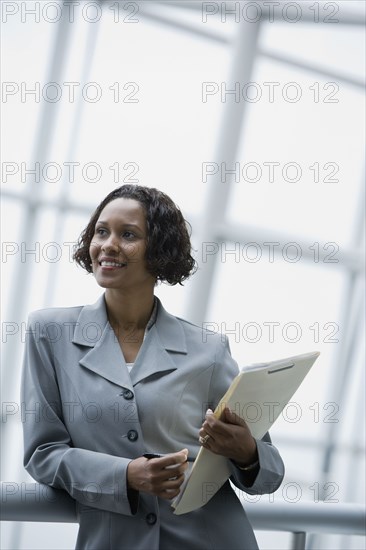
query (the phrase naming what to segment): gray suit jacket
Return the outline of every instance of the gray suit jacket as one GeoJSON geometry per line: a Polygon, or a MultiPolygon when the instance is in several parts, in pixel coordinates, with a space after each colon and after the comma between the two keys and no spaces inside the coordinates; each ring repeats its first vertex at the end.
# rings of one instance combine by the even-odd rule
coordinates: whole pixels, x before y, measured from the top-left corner
{"type": "MultiPolygon", "coordinates": [[[[38,481],[67,491],[78,502],[80,523],[77,545],[78,549],[107,550],[127,549],[132,550],[256,549],[257,543],[240,501],[228,482],[199,510],[180,516],[173,515],[169,502],[143,493],[129,493],[126,482],[127,463],[146,452],[171,453],[187,446],[190,456],[195,457],[199,451],[198,432],[208,407],[214,408],[238,371],[236,363],[231,357],[226,337],[211,333],[167,313],[159,301],[156,322],[147,333],[130,375],[118,342],[108,321],[103,294],[94,306],[46,309],[32,313],[29,320],[22,381],[22,393],[24,437],[24,465],[28,472],[38,481]]],[[[238,488],[250,494],[270,493],[276,490],[282,481],[284,470],[281,458],[268,436],[257,442],[260,468],[253,486],[245,487],[243,473],[233,465],[231,479],[238,488]]]]}

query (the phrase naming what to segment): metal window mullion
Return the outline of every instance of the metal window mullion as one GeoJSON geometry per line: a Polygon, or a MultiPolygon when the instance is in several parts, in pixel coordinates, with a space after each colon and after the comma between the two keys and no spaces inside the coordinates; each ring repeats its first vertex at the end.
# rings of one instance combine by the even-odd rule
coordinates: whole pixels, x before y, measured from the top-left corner
{"type": "MultiPolygon", "coordinates": [[[[362,89],[365,87],[365,82],[359,78],[345,75],[319,66],[315,66],[310,63],[291,58],[281,53],[274,53],[268,50],[258,48],[257,54],[266,59],[294,68],[317,75],[323,78],[329,78],[338,82],[341,82],[350,86],[362,89]]],[[[207,39],[225,45],[230,45],[232,41],[230,36],[226,36],[222,33],[202,28],[188,22],[183,22],[174,18],[144,8],[144,10],[139,15],[148,20],[151,20],[194,35],[198,37],[207,39]]]]}
{"type": "MultiPolygon", "coordinates": [[[[293,235],[274,231],[267,229],[256,228],[252,226],[227,222],[215,223],[215,228],[214,232],[217,239],[221,242],[238,242],[242,244],[250,242],[273,243],[295,243],[299,245],[301,252],[301,258],[308,261],[314,262],[314,252],[310,247],[313,243],[310,241],[306,242],[304,237],[299,238],[293,235]]],[[[338,257],[329,262],[324,261],[330,256],[328,251],[319,247],[319,257],[316,263],[332,268],[344,267],[351,272],[364,272],[365,266],[361,245],[357,245],[359,247],[343,249],[338,257]]],[[[274,255],[282,257],[282,250],[280,246],[273,246],[274,255]]]]}
{"type": "Polygon", "coordinates": [[[145,6],[143,11],[139,12],[139,16],[143,19],[150,20],[170,27],[174,29],[188,33],[192,35],[226,45],[230,44],[231,40],[223,34],[219,33],[219,32],[197,27],[197,26],[188,22],[184,22],[173,17],[166,16],[166,15],[159,12],[153,12],[151,8],[146,10],[145,6]]]}
{"type": "Polygon", "coordinates": [[[293,535],[292,539],[291,550],[305,550],[306,538],[306,532],[293,532],[292,535],[293,535]]]}
{"type": "MultiPolygon", "coordinates": [[[[356,343],[359,325],[363,323],[364,317],[364,275],[360,273],[354,273],[350,272],[347,279],[346,288],[343,299],[343,305],[340,324],[344,329],[344,337],[340,345],[340,350],[334,370],[336,374],[332,380],[332,387],[329,393],[329,399],[337,403],[341,411],[347,399],[347,390],[349,386],[349,381],[356,367],[354,364],[356,343]]],[[[325,439],[321,472],[320,487],[323,493],[320,498],[324,498],[324,485],[329,479],[336,450],[337,434],[340,428],[338,423],[329,423],[325,439]]],[[[353,240],[360,248],[365,236],[363,232],[365,212],[364,200],[365,189],[362,184],[360,193],[361,195],[354,222],[353,240]]],[[[312,550],[319,541],[317,535],[311,535],[308,540],[307,549],[312,550]]]]}
{"type": "MultiPolygon", "coordinates": [[[[360,383],[358,386],[358,393],[355,397],[355,403],[353,423],[350,427],[351,437],[352,441],[365,440],[364,422],[365,390],[363,375],[363,371],[365,362],[365,348],[363,345],[363,360],[360,361],[359,368],[360,383]]],[[[363,447],[363,452],[352,452],[352,449],[348,453],[349,458],[346,471],[345,488],[345,492],[344,501],[356,501],[354,487],[355,483],[355,479],[363,479],[363,474],[362,467],[364,464],[364,456],[365,450],[363,447]]],[[[364,324],[360,323],[358,330],[360,342],[363,342],[365,328],[364,324]]],[[[347,535],[342,535],[339,544],[339,548],[347,548],[348,543],[347,539],[347,535]]]]}
{"type": "Polygon", "coordinates": [[[318,66],[286,56],[286,55],[274,53],[260,48],[259,53],[264,58],[299,69],[305,72],[309,72],[317,75],[323,78],[329,78],[336,82],[340,82],[364,90],[365,86],[365,82],[359,78],[349,76],[318,66]]]}
{"type": "MultiPolygon", "coordinates": [[[[19,323],[23,320],[27,307],[32,266],[30,262],[24,262],[21,269],[17,269],[9,294],[9,301],[7,319],[19,323]]],[[[45,184],[41,181],[37,183],[29,181],[24,195],[26,200],[24,205],[25,211],[20,232],[20,242],[25,244],[35,242],[37,223],[39,219],[40,205],[39,199],[45,184]]],[[[32,157],[42,166],[48,157],[55,128],[57,113],[59,108],[58,104],[44,102],[40,116],[35,148],[32,157]]],[[[47,82],[60,82],[67,55],[67,49],[66,44],[70,42],[71,26],[65,15],[59,21],[53,50],[50,60],[47,82]]],[[[5,347],[3,365],[14,364],[19,351],[17,341],[11,338],[5,347]]],[[[15,385],[15,376],[19,373],[18,369],[8,367],[6,381],[4,385],[4,393],[8,396],[15,385]]]]}
{"type": "MultiPolygon", "coordinates": [[[[71,211],[69,198],[70,194],[70,182],[65,175],[63,175],[60,192],[57,203],[57,222],[54,229],[53,242],[60,243],[65,225],[65,213],[71,211]]],[[[80,82],[82,86],[86,83],[91,69],[96,47],[98,32],[100,28],[100,21],[89,26],[86,48],[87,55],[84,58],[80,82]]],[[[85,103],[80,95],[75,110],[68,145],[66,158],[70,161],[74,158],[74,152],[77,148],[78,139],[80,134],[81,122],[85,103]]],[[[52,263],[50,268],[43,300],[45,306],[49,306],[52,302],[57,282],[58,269],[56,263],[52,263]]],[[[89,209],[83,207],[83,213],[89,213],[89,209]]]]}
{"type": "MultiPolygon", "coordinates": [[[[20,325],[24,318],[27,309],[28,297],[30,293],[30,283],[32,268],[32,263],[23,262],[22,269],[16,270],[9,296],[6,318],[20,325]]],[[[56,120],[59,104],[44,102],[41,110],[35,145],[32,158],[42,166],[48,157],[56,124],[56,120]]],[[[52,53],[49,60],[48,72],[46,82],[60,82],[68,53],[68,46],[72,30],[72,27],[65,14],[58,23],[52,53]]],[[[20,232],[20,243],[32,243],[35,239],[40,210],[38,202],[45,184],[41,182],[28,182],[25,194],[26,201],[24,205],[25,211],[20,232]]],[[[18,339],[12,337],[4,347],[3,366],[4,377],[3,392],[7,399],[11,398],[15,391],[19,371],[16,367],[20,353],[18,339]]],[[[18,548],[21,539],[22,531],[21,525],[14,525],[10,537],[10,548],[18,548]]],[[[11,436],[8,430],[4,430],[2,436],[2,443],[5,448],[11,448],[8,440],[11,436]]]]}
{"type": "MultiPolygon", "coordinates": [[[[358,328],[360,323],[362,324],[364,309],[363,299],[364,283],[364,276],[362,272],[358,273],[349,272],[346,291],[344,297],[344,301],[343,312],[341,318],[341,327],[344,327],[345,335],[342,343],[341,340],[341,352],[338,356],[337,375],[333,377],[333,388],[330,393],[330,398],[340,405],[345,402],[347,385],[353,370],[352,367],[352,360],[355,354],[355,340],[358,333],[358,328]]],[[[360,194],[361,194],[356,215],[354,219],[353,237],[352,241],[361,248],[364,238],[363,227],[364,229],[365,209],[364,203],[365,189],[361,184],[360,194]]],[[[327,440],[328,446],[324,452],[323,463],[323,471],[324,477],[323,481],[327,481],[327,476],[331,469],[332,455],[337,432],[339,428],[338,423],[329,423],[328,428],[327,440]]]]}
{"type": "MultiPolygon", "coordinates": [[[[302,9],[301,14],[301,21],[308,24],[325,25],[332,25],[337,24],[357,26],[364,26],[365,22],[365,13],[354,13],[350,10],[344,10],[344,5],[348,2],[343,2],[342,9],[337,12],[332,19],[339,19],[338,23],[331,23],[324,19],[334,15],[326,10],[323,15],[324,20],[314,21],[315,15],[308,9],[314,6],[314,1],[310,0],[301,0],[299,3],[302,9]]],[[[189,0],[183,1],[179,0],[175,1],[170,0],[162,1],[156,0],[150,4],[157,4],[179,8],[183,8],[189,10],[202,12],[202,6],[203,2],[196,0],[191,1],[189,0]]],[[[243,12],[243,4],[247,3],[251,0],[247,0],[244,2],[212,2],[217,5],[222,4],[229,9],[236,3],[241,5],[240,18],[240,22],[244,19],[243,12]]],[[[256,0],[255,4],[264,6],[262,19],[266,19],[268,15],[268,9],[265,8],[271,3],[264,0],[256,0]]],[[[276,5],[273,22],[284,22],[283,13],[276,5]]],[[[327,8],[328,0],[321,0],[316,3],[321,7],[327,8]]],[[[228,14],[227,17],[230,22],[230,17],[234,20],[235,14],[228,14]]],[[[217,18],[221,17],[220,11],[213,15],[217,18]]]]}
{"type": "MultiPolygon", "coordinates": [[[[243,129],[243,123],[247,105],[243,102],[230,101],[223,104],[222,116],[215,156],[219,164],[223,159],[231,166],[236,160],[239,142],[243,129]]],[[[238,81],[250,82],[257,50],[257,46],[260,26],[243,22],[238,29],[238,34],[234,46],[233,59],[228,81],[229,86],[238,81]]],[[[216,239],[215,226],[218,219],[224,218],[232,186],[232,174],[226,179],[225,183],[221,182],[220,173],[213,176],[211,184],[207,186],[207,197],[198,243],[211,242],[216,239]]],[[[187,310],[188,318],[194,322],[199,324],[204,320],[210,296],[215,270],[216,256],[212,256],[213,261],[209,263],[202,263],[199,270],[196,274],[192,286],[192,290],[187,310]]]]}

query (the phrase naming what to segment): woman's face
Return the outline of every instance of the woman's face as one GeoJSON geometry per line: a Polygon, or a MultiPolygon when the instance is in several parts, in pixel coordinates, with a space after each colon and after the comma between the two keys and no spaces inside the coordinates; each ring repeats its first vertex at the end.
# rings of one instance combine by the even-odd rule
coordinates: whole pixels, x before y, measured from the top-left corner
{"type": "Polygon", "coordinates": [[[101,287],[115,289],[123,289],[140,288],[144,286],[154,286],[155,278],[147,271],[145,259],[146,243],[146,219],[144,209],[137,200],[126,198],[118,198],[108,203],[102,211],[96,223],[93,239],[90,244],[89,251],[92,262],[92,268],[96,280],[101,287]]]}

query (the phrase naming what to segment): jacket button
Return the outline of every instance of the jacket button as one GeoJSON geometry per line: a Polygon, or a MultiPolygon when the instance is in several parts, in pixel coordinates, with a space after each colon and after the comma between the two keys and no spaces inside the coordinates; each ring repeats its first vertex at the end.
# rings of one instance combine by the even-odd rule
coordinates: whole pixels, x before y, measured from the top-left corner
{"type": "Polygon", "coordinates": [[[130,429],[127,434],[127,438],[131,441],[136,441],[138,438],[138,432],[136,430],[130,429]]]}
{"type": "Polygon", "coordinates": [[[154,525],[156,523],[157,519],[157,517],[155,513],[150,513],[146,515],[146,518],[145,518],[148,525],[154,525]]]}
{"type": "Polygon", "coordinates": [[[124,389],[120,394],[124,399],[129,400],[133,399],[134,395],[132,391],[128,389],[124,389]]]}

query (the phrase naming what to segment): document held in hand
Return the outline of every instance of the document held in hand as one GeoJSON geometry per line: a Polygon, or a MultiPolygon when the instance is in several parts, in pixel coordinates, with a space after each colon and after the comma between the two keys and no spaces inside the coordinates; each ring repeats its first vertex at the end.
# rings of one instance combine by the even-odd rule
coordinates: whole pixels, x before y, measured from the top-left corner
{"type": "MultiPolygon", "coordinates": [[[[270,428],[298,388],[319,355],[319,352],[313,352],[266,363],[255,364],[244,368],[235,378],[225,394],[221,399],[214,412],[218,419],[226,406],[246,421],[254,438],[261,439],[270,428]]],[[[207,503],[231,475],[229,464],[229,459],[201,447],[196,459],[183,485],[180,493],[172,503],[174,514],[184,514],[200,507],[207,503]]]]}

